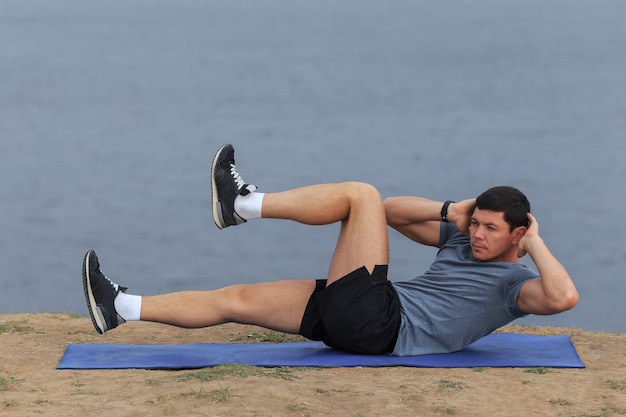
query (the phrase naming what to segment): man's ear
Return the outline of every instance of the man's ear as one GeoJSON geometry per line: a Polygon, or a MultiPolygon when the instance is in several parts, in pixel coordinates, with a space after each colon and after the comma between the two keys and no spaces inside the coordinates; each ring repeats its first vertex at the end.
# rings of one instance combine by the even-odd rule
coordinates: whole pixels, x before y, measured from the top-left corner
{"type": "Polygon", "coordinates": [[[515,245],[517,245],[526,233],[528,229],[524,226],[520,226],[513,230],[512,234],[513,238],[513,242],[511,242],[515,245]]]}

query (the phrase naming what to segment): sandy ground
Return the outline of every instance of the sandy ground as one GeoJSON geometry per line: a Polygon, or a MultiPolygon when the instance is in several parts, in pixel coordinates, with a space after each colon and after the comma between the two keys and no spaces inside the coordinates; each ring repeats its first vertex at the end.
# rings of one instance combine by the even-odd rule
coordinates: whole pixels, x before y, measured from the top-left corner
{"type": "Polygon", "coordinates": [[[502,330],[533,334],[570,334],[587,369],[533,369],[511,368],[457,369],[391,368],[269,369],[239,366],[223,366],[193,371],[164,371],[130,370],[80,371],[56,370],[59,361],[69,343],[125,343],[142,344],[274,342],[299,340],[252,326],[228,325],[210,329],[187,330],[149,323],[129,323],[104,335],[96,334],[87,316],[47,314],[0,314],[0,416],[61,416],[68,417],[101,416],[414,416],[611,416],[626,415],[626,335],[544,327],[510,326],[502,330]]]}

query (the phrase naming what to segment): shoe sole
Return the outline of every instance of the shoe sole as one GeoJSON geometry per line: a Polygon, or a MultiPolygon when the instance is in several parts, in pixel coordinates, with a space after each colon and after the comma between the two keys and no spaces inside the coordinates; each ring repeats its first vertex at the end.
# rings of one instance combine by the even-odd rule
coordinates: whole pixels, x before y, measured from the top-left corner
{"type": "Polygon", "coordinates": [[[84,258],[82,273],[83,286],[88,309],[90,317],[94,326],[96,330],[99,334],[103,334],[106,327],[103,323],[103,318],[93,310],[97,310],[97,304],[93,295],[91,288],[91,284],[89,274],[89,261],[90,255],[94,251],[88,251],[84,258]]]}
{"type": "Polygon", "coordinates": [[[227,144],[221,146],[215,155],[212,162],[211,173],[211,181],[212,189],[211,187],[212,199],[212,209],[213,219],[216,225],[219,229],[223,229],[229,226],[223,222],[221,212],[221,205],[218,199],[217,186],[215,179],[215,170],[218,163],[219,157],[221,153],[225,147],[230,146],[227,144]]]}

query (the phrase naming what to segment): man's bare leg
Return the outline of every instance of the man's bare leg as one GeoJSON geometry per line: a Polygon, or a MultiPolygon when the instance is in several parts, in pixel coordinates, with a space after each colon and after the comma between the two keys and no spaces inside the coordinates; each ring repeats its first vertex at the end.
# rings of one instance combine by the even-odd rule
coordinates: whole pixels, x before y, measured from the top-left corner
{"type": "Polygon", "coordinates": [[[297,334],[305,308],[315,286],[315,280],[288,280],[249,285],[236,285],[209,291],[189,291],[142,297],[141,320],[163,323],[189,328],[207,327],[230,322],[245,324],[252,324],[283,332],[297,334]]]}
{"type": "Polygon", "coordinates": [[[389,256],[387,227],[382,199],[378,191],[371,185],[358,182],[345,182],[343,183],[314,185],[277,193],[266,194],[263,202],[262,213],[263,218],[276,218],[293,220],[303,224],[320,225],[341,221],[341,230],[329,269],[328,276],[328,285],[363,265],[371,272],[375,265],[387,265],[389,256]]]}
{"type": "Polygon", "coordinates": [[[301,223],[314,225],[327,224],[341,221],[341,231],[329,270],[328,278],[329,284],[358,268],[365,266],[371,272],[376,264],[388,264],[388,242],[386,218],[381,196],[373,186],[358,182],[347,182],[336,184],[326,184],[303,187],[282,192],[255,196],[250,200],[253,207],[247,206],[249,194],[254,194],[256,187],[245,183],[235,166],[234,149],[231,144],[225,144],[217,152],[212,163],[212,201],[214,222],[220,228],[241,224],[246,221],[236,210],[236,205],[256,215],[266,218],[290,219],[301,223]]]}
{"type": "MultiPolygon", "coordinates": [[[[330,266],[327,279],[330,284],[363,265],[371,272],[376,264],[388,264],[388,239],[385,215],[381,196],[373,186],[357,182],[336,183],[304,187],[277,193],[265,194],[262,205],[262,217],[288,219],[306,224],[317,225],[341,222],[341,230],[330,266]]],[[[264,284],[233,286],[214,291],[184,292],[148,297],[130,296],[137,307],[132,310],[140,312],[136,318],[188,327],[208,326],[231,321],[254,324],[289,332],[297,331],[306,305],[316,283],[312,280],[299,281],[284,281],[264,284]]],[[[127,319],[119,315],[117,301],[125,297],[117,297],[124,289],[106,279],[100,271],[97,258],[91,250],[85,257],[83,283],[91,317],[97,330],[102,333],[115,327],[127,319]]],[[[227,189],[227,199],[214,200],[214,217],[219,228],[246,222],[240,217],[232,217],[232,202],[237,196],[254,190],[245,184],[235,169],[232,146],[226,144],[217,153],[213,165],[213,189],[227,189]],[[216,187],[216,179],[222,182],[216,187]]]]}
{"type": "MultiPolygon", "coordinates": [[[[264,218],[276,218],[293,220],[304,224],[321,225],[342,221],[340,234],[329,270],[328,280],[329,284],[364,265],[371,272],[376,264],[388,264],[388,240],[382,199],[374,187],[363,183],[347,182],[349,183],[315,185],[277,193],[266,194],[263,204],[262,214],[264,218]]],[[[174,293],[142,298],[141,319],[171,324],[183,327],[202,327],[231,322],[253,324],[290,333],[297,333],[306,305],[315,285],[314,280],[289,280],[250,285],[238,285],[212,291],[198,291],[174,293]]]]}

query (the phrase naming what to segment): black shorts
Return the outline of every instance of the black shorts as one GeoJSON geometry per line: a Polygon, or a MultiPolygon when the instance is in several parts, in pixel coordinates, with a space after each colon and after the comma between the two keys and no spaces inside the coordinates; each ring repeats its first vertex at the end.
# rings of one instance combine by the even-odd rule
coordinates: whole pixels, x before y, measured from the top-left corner
{"type": "Polygon", "coordinates": [[[400,312],[400,302],[397,294],[390,281],[387,280],[388,265],[376,265],[371,275],[364,266],[358,269],[326,287],[326,280],[317,280],[315,289],[309,300],[304,314],[299,333],[308,339],[322,341],[328,346],[345,351],[364,354],[376,354],[391,353],[395,346],[401,321],[400,312]]]}

